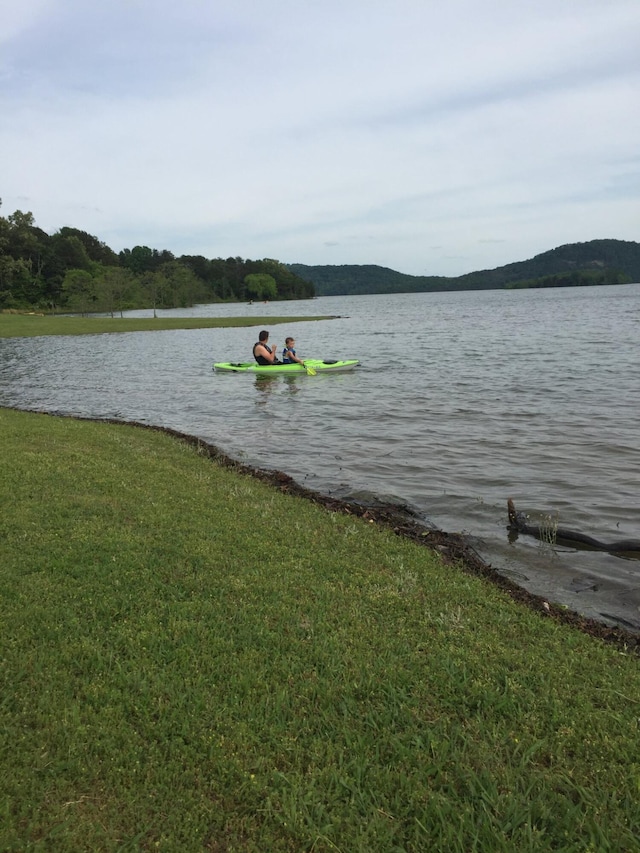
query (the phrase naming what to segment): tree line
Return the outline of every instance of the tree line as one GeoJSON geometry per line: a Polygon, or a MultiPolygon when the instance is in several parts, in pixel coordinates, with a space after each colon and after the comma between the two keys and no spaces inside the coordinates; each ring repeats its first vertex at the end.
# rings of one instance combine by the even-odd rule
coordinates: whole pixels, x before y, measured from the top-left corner
{"type": "Polygon", "coordinates": [[[618,284],[627,284],[631,282],[630,276],[617,270],[583,270],[544,276],[533,279],[520,280],[505,284],[505,289],[549,288],[560,287],[571,287],[618,284]]]}
{"type": "Polygon", "coordinates": [[[176,258],[171,251],[138,246],[117,253],[96,237],[76,228],[64,227],[50,235],[36,225],[32,213],[16,210],[13,214],[0,218],[0,309],[57,311],[79,313],[113,313],[133,308],[164,308],[185,307],[198,303],[312,298],[315,294],[315,286],[275,259],[250,260],[237,257],[208,259],[202,256],[183,255],[176,258]]]}

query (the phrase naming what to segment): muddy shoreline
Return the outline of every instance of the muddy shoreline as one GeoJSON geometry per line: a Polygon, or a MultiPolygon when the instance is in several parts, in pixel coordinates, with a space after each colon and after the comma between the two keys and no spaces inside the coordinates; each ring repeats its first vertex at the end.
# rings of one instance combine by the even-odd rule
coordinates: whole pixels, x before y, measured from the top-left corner
{"type": "Polygon", "coordinates": [[[199,438],[171,428],[117,419],[93,419],[52,412],[39,412],[54,416],[136,427],[167,434],[195,448],[197,452],[221,465],[265,482],[285,493],[310,501],[331,511],[358,517],[391,529],[396,534],[438,552],[446,564],[456,567],[470,574],[481,577],[499,587],[513,599],[536,611],[544,618],[549,618],[572,627],[629,653],[640,656],[640,633],[633,633],[616,626],[609,626],[551,602],[543,597],[529,592],[501,574],[479,556],[464,536],[428,527],[416,521],[409,509],[393,504],[370,505],[337,499],[302,486],[284,472],[253,467],[233,459],[214,445],[199,438]]]}

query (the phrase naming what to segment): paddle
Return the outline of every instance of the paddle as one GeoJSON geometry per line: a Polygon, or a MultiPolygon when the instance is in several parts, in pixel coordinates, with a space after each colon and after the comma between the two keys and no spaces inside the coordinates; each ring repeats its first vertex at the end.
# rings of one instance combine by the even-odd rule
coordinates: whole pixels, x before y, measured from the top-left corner
{"type": "Polygon", "coordinates": [[[313,376],[317,374],[317,372],[315,369],[303,362],[303,365],[308,375],[313,376]]]}

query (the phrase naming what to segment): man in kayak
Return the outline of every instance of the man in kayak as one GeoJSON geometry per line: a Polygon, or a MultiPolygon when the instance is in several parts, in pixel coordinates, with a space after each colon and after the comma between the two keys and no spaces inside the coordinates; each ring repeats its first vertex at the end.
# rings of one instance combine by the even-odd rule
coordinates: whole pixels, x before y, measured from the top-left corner
{"type": "Polygon", "coordinates": [[[253,345],[253,355],[258,364],[263,365],[268,365],[281,363],[276,357],[276,353],[277,347],[273,346],[273,350],[268,344],[269,332],[263,329],[259,334],[259,341],[253,345]]]}
{"type": "Polygon", "coordinates": [[[285,344],[282,356],[282,362],[286,364],[296,363],[305,364],[301,359],[297,357],[295,348],[295,340],[291,337],[287,337],[285,340],[285,344]]]}

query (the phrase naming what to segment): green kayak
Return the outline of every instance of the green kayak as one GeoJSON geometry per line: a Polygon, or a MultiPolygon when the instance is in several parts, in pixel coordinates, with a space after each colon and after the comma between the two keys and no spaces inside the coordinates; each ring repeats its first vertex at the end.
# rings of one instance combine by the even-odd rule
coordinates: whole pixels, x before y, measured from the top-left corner
{"type": "Polygon", "coordinates": [[[334,360],[306,359],[304,365],[298,363],[267,365],[260,365],[255,362],[237,363],[214,363],[213,367],[216,372],[239,373],[244,373],[256,375],[277,375],[282,374],[286,375],[305,374],[313,375],[317,373],[337,373],[351,371],[359,364],[359,360],[334,360]]]}

